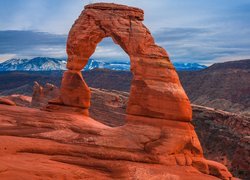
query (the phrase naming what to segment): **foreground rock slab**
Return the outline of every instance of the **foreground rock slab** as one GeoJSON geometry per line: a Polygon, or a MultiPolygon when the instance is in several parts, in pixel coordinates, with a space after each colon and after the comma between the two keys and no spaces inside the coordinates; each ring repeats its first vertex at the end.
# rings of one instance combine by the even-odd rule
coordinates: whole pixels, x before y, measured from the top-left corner
{"type": "MultiPolygon", "coordinates": [[[[219,110],[202,106],[192,104],[193,114],[193,118],[192,122],[194,126],[200,141],[206,158],[219,162],[226,166],[234,176],[244,179],[249,179],[249,172],[250,172],[248,164],[250,164],[249,154],[250,150],[249,148],[250,118],[219,110]]],[[[91,98],[90,117],[102,123],[112,127],[123,126],[125,123],[126,112],[125,112],[127,101],[129,94],[125,92],[91,88],[91,98]]],[[[19,95],[12,95],[4,98],[11,99],[19,106],[29,106],[25,100],[26,99],[32,99],[30,97],[19,95]]]]}
{"type": "Polygon", "coordinates": [[[26,179],[61,179],[65,178],[72,179],[115,179],[113,178],[125,179],[218,179],[213,174],[223,179],[231,176],[223,165],[219,166],[212,164],[203,158],[201,154],[197,155],[202,149],[196,149],[192,146],[199,142],[195,135],[188,133],[192,127],[186,122],[165,121],[156,125],[129,123],[123,126],[113,128],[102,124],[86,116],[72,115],[63,113],[49,112],[29,108],[0,105],[0,179],[8,179],[19,177],[26,179]],[[193,151],[196,156],[189,155],[193,151]],[[211,168],[216,169],[211,172],[211,168]],[[182,149],[186,146],[186,150],[182,149]],[[170,138],[172,135],[174,139],[170,138]],[[191,137],[195,139],[190,140],[191,137]]]}
{"type": "Polygon", "coordinates": [[[6,98],[0,97],[0,104],[3,104],[12,106],[16,106],[16,103],[15,102],[11,100],[6,98]]]}

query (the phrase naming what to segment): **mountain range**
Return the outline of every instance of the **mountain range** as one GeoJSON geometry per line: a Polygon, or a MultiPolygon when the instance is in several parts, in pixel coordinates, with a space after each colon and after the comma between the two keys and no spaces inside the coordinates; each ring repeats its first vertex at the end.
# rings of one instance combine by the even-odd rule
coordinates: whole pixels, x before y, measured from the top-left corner
{"type": "Polygon", "coordinates": [[[66,63],[65,59],[60,59],[44,57],[35,57],[37,58],[29,59],[10,59],[0,64],[0,71],[40,71],[59,70],[65,70],[66,68],[66,63]]]}
{"type": "MultiPolygon", "coordinates": [[[[59,58],[39,57],[35,57],[37,58],[29,59],[10,59],[2,63],[0,63],[0,71],[41,71],[60,70],[66,70],[66,60],[64,59],[59,58]]],[[[118,61],[112,61],[108,62],[102,60],[90,59],[84,69],[85,71],[90,70],[97,68],[102,69],[107,69],[121,71],[129,71],[130,69],[130,62],[128,61],[124,62],[118,61]]],[[[194,71],[204,69],[208,67],[197,63],[184,63],[178,62],[173,64],[178,71],[194,71]]]]}

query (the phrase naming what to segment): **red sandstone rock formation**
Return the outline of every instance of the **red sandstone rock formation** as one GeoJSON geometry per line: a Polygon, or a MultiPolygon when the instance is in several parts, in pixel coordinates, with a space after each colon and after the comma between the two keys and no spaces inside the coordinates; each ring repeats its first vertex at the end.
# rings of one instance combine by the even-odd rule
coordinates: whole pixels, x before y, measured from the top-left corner
{"type": "Polygon", "coordinates": [[[86,6],[84,10],[71,29],[68,37],[67,46],[68,60],[67,67],[69,70],[64,74],[61,91],[61,99],[62,103],[68,106],[72,106],[84,108],[88,108],[90,99],[88,87],[79,72],[84,68],[89,58],[94,52],[98,43],[105,37],[111,37],[115,43],[121,46],[125,52],[129,55],[131,63],[131,70],[133,74],[133,78],[131,86],[129,101],[127,109],[127,113],[133,115],[145,116],[171,120],[184,121],[190,121],[192,116],[191,106],[187,97],[181,85],[177,74],[172,64],[166,51],[162,48],[155,44],[154,40],[150,32],[142,23],[143,17],[143,11],[137,8],[133,8],[120,5],[98,3],[86,6]]]}
{"type": "MultiPolygon", "coordinates": [[[[60,111],[51,113],[21,108],[12,109],[8,107],[0,107],[0,118],[4,115],[5,119],[2,123],[4,128],[0,128],[0,135],[11,135],[18,134],[18,138],[0,136],[0,147],[11,147],[7,150],[1,149],[0,159],[8,169],[1,167],[0,172],[7,171],[2,177],[13,171],[23,174],[23,170],[9,165],[14,163],[13,159],[19,160],[19,164],[25,163],[30,166],[43,167],[48,177],[54,171],[49,168],[59,162],[66,163],[53,170],[59,173],[66,169],[81,171],[81,178],[124,179],[215,179],[217,177],[229,180],[232,176],[222,164],[206,160],[203,156],[202,148],[191,123],[192,116],[190,103],[180,83],[176,73],[165,50],[155,44],[153,38],[147,28],[142,24],[143,16],[143,10],[115,4],[98,3],[87,6],[73,26],[70,32],[67,45],[68,61],[67,66],[69,70],[64,73],[60,95],[60,99],[52,101],[47,109],[53,111],[60,111]],[[87,114],[87,110],[90,104],[90,90],[84,81],[80,71],[86,64],[89,58],[93,53],[98,43],[108,35],[127,52],[131,60],[131,69],[133,77],[127,111],[127,123],[121,127],[113,128],[100,123],[86,116],[69,113],[75,111],[87,114]],[[36,160],[36,164],[30,163],[29,159],[36,160]],[[9,155],[7,157],[1,156],[4,153],[9,155]],[[71,166],[78,165],[81,169],[71,166]],[[26,129],[20,133],[20,128],[26,129]],[[13,114],[20,117],[18,120],[13,114]],[[48,166],[44,168],[41,163],[48,166]],[[28,157],[25,153],[32,154],[28,157]]],[[[78,179],[71,174],[67,174],[66,178],[78,179]]],[[[31,178],[38,173],[31,172],[31,178]]],[[[61,174],[54,178],[62,178],[61,174]]]]}
{"type": "Polygon", "coordinates": [[[112,140],[105,141],[106,146],[110,147],[119,146],[119,148],[124,148],[136,144],[143,144],[143,151],[153,156],[157,163],[166,165],[193,166],[202,173],[214,175],[221,178],[228,179],[231,175],[224,166],[208,161],[203,158],[203,154],[201,146],[193,127],[190,122],[192,117],[191,105],[181,85],[177,74],[165,50],[155,44],[154,40],[149,31],[142,23],[143,17],[143,11],[139,9],[121,5],[100,3],[88,5],[73,25],[68,36],[67,47],[68,60],[67,67],[69,70],[65,72],[63,77],[60,98],[52,103],[47,109],[54,110],[65,111],[68,109],[79,112],[82,108],[82,113],[86,115],[90,104],[90,91],[83,78],[80,72],[87,63],[89,57],[93,54],[98,43],[105,37],[111,37],[116,44],[120,45],[129,56],[131,63],[131,69],[133,76],[127,110],[127,125],[122,126],[121,129],[126,129],[125,138],[130,134],[134,137],[132,141],[126,139],[122,144],[112,140]],[[144,130],[138,134],[136,129],[132,130],[125,128],[133,126],[144,130]],[[145,142],[136,138],[139,136],[145,136],[151,139],[145,142]],[[144,124],[150,127],[148,130],[143,128],[144,124]],[[61,109],[60,105],[65,105],[61,109]]]}

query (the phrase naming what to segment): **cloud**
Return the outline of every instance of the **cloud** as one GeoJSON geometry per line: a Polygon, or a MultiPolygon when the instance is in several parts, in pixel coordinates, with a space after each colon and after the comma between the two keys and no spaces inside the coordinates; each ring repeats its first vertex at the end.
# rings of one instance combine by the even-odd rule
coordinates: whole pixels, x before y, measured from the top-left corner
{"type": "Polygon", "coordinates": [[[42,32],[24,31],[0,31],[0,54],[2,54],[2,57],[10,57],[3,54],[15,54],[16,57],[26,57],[43,56],[64,57],[65,57],[65,53],[66,35],[58,35],[47,33],[42,32]]]}
{"type": "Polygon", "coordinates": [[[157,43],[165,48],[169,52],[170,56],[173,61],[181,62],[196,62],[208,65],[221,59],[226,59],[232,56],[233,57],[250,56],[250,42],[246,39],[250,38],[250,31],[247,30],[235,33],[231,31],[227,32],[223,30],[211,28],[195,28],[191,27],[187,28],[178,27],[174,28],[164,28],[154,33],[153,34],[157,43]]]}
{"type": "MultiPolygon", "coordinates": [[[[248,36],[249,31],[247,30],[241,32],[238,36],[242,36],[242,39],[234,38],[234,35],[226,34],[222,31],[215,30],[212,28],[203,28],[183,27],[177,28],[163,28],[153,33],[156,43],[165,48],[174,62],[195,62],[208,65],[217,62],[221,62],[221,60],[230,60],[234,57],[237,58],[250,56],[250,42],[243,38],[248,36]]],[[[0,60],[2,61],[14,57],[22,57],[29,58],[38,56],[61,57],[66,57],[66,51],[65,53],[67,35],[60,35],[42,32],[26,31],[0,31],[0,60]]],[[[111,61],[115,60],[120,61],[128,61],[129,57],[122,49],[119,45],[115,44],[111,38],[104,38],[101,43],[99,43],[95,52],[91,58],[102,59],[106,61],[111,61]]]]}
{"type": "Polygon", "coordinates": [[[153,33],[156,41],[160,43],[163,43],[169,41],[173,41],[186,40],[194,38],[197,38],[201,36],[206,35],[212,33],[208,30],[203,28],[199,28],[185,27],[186,28],[178,27],[180,28],[177,27],[173,28],[163,28],[153,33]]]}
{"type": "MultiPolygon", "coordinates": [[[[17,31],[11,30],[13,31],[0,31],[0,62],[14,57],[21,58],[31,58],[39,56],[54,57],[66,57],[66,45],[67,35],[60,35],[48,33],[41,32],[27,31],[17,31]]],[[[101,43],[99,43],[95,52],[92,57],[93,58],[103,59],[107,61],[109,60],[128,61],[129,59],[128,55],[124,52],[120,46],[115,44],[111,38],[104,38],[101,43]]]]}
{"type": "Polygon", "coordinates": [[[121,47],[113,42],[112,38],[108,37],[109,38],[104,38],[98,45],[94,53],[91,58],[97,59],[101,59],[107,61],[115,61],[113,60],[120,61],[129,61],[129,57],[121,47]]]}
{"type": "Polygon", "coordinates": [[[86,4],[86,1],[80,0],[74,0],[74,2],[71,0],[12,0],[10,1],[0,0],[0,30],[30,30],[35,31],[48,32],[56,34],[67,34],[71,26],[74,21],[79,15],[83,8],[84,4],[86,4]]]}
{"type": "Polygon", "coordinates": [[[228,56],[223,57],[219,57],[214,60],[214,61],[210,62],[210,64],[214,63],[215,60],[215,62],[220,63],[221,62],[230,61],[241,60],[250,59],[250,55],[243,55],[239,54],[237,55],[230,56],[226,57],[228,56]]]}

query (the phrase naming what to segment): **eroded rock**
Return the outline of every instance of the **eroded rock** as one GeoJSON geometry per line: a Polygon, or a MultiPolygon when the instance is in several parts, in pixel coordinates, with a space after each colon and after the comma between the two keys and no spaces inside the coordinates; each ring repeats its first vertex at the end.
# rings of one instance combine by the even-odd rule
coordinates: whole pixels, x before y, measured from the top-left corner
{"type": "Polygon", "coordinates": [[[31,106],[36,107],[45,107],[48,103],[48,101],[58,98],[59,96],[60,91],[59,90],[55,85],[48,83],[47,82],[43,88],[39,83],[35,81],[34,83],[33,90],[31,105],[31,106]]]}
{"type": "Polygon", "coordinates": [[[69,84],[70,80],[69,73],[76,73],[83,69],[87,63],[89,58],[94,52],[98,43],[105,37],[111,37],[116,44],[120,45],[125,52],[129,55],[131,63],[131,69],[133,76],[127,110],[127,114],[142,116],[146,116],[171,120],[184,121],[190,121],[192,117],[191,107],[188,99],[181,85],[177,74],[172,64],[166,51],[161,47],[155,44],[153,37],[149,31],[142,22],[143,18],[143,11],[137,8],[133,8],[121,5],[96,3],[98,4],[87,5],[71,29],[68,37],[67,46],[67,50],[68,58],[67,67],[69,71],[65,72],[62,83],[61,94],[62,104],[69,106],[79,106],[84,108],[88,108],[89,102],[89,93],[80,94],[88,89],[83,79],[79,77],[79,81],[73,84],[69,84]],[[81,88],[81,93],[76,90],[77,88],[81,88]],[[76,103],[77,100],[82,101],[76,103]]]}
{"type": "Polygon", "coordinates": [[[80,71],[76,71],[68,70],[70,71],[66,71],[63,76],[61,88],[61,94],[60,99],[64,105],[78,107],[85,109],[88,109],[90,106],[90,90],[89,88],[83,79],[82,75],[80,71]]]}

